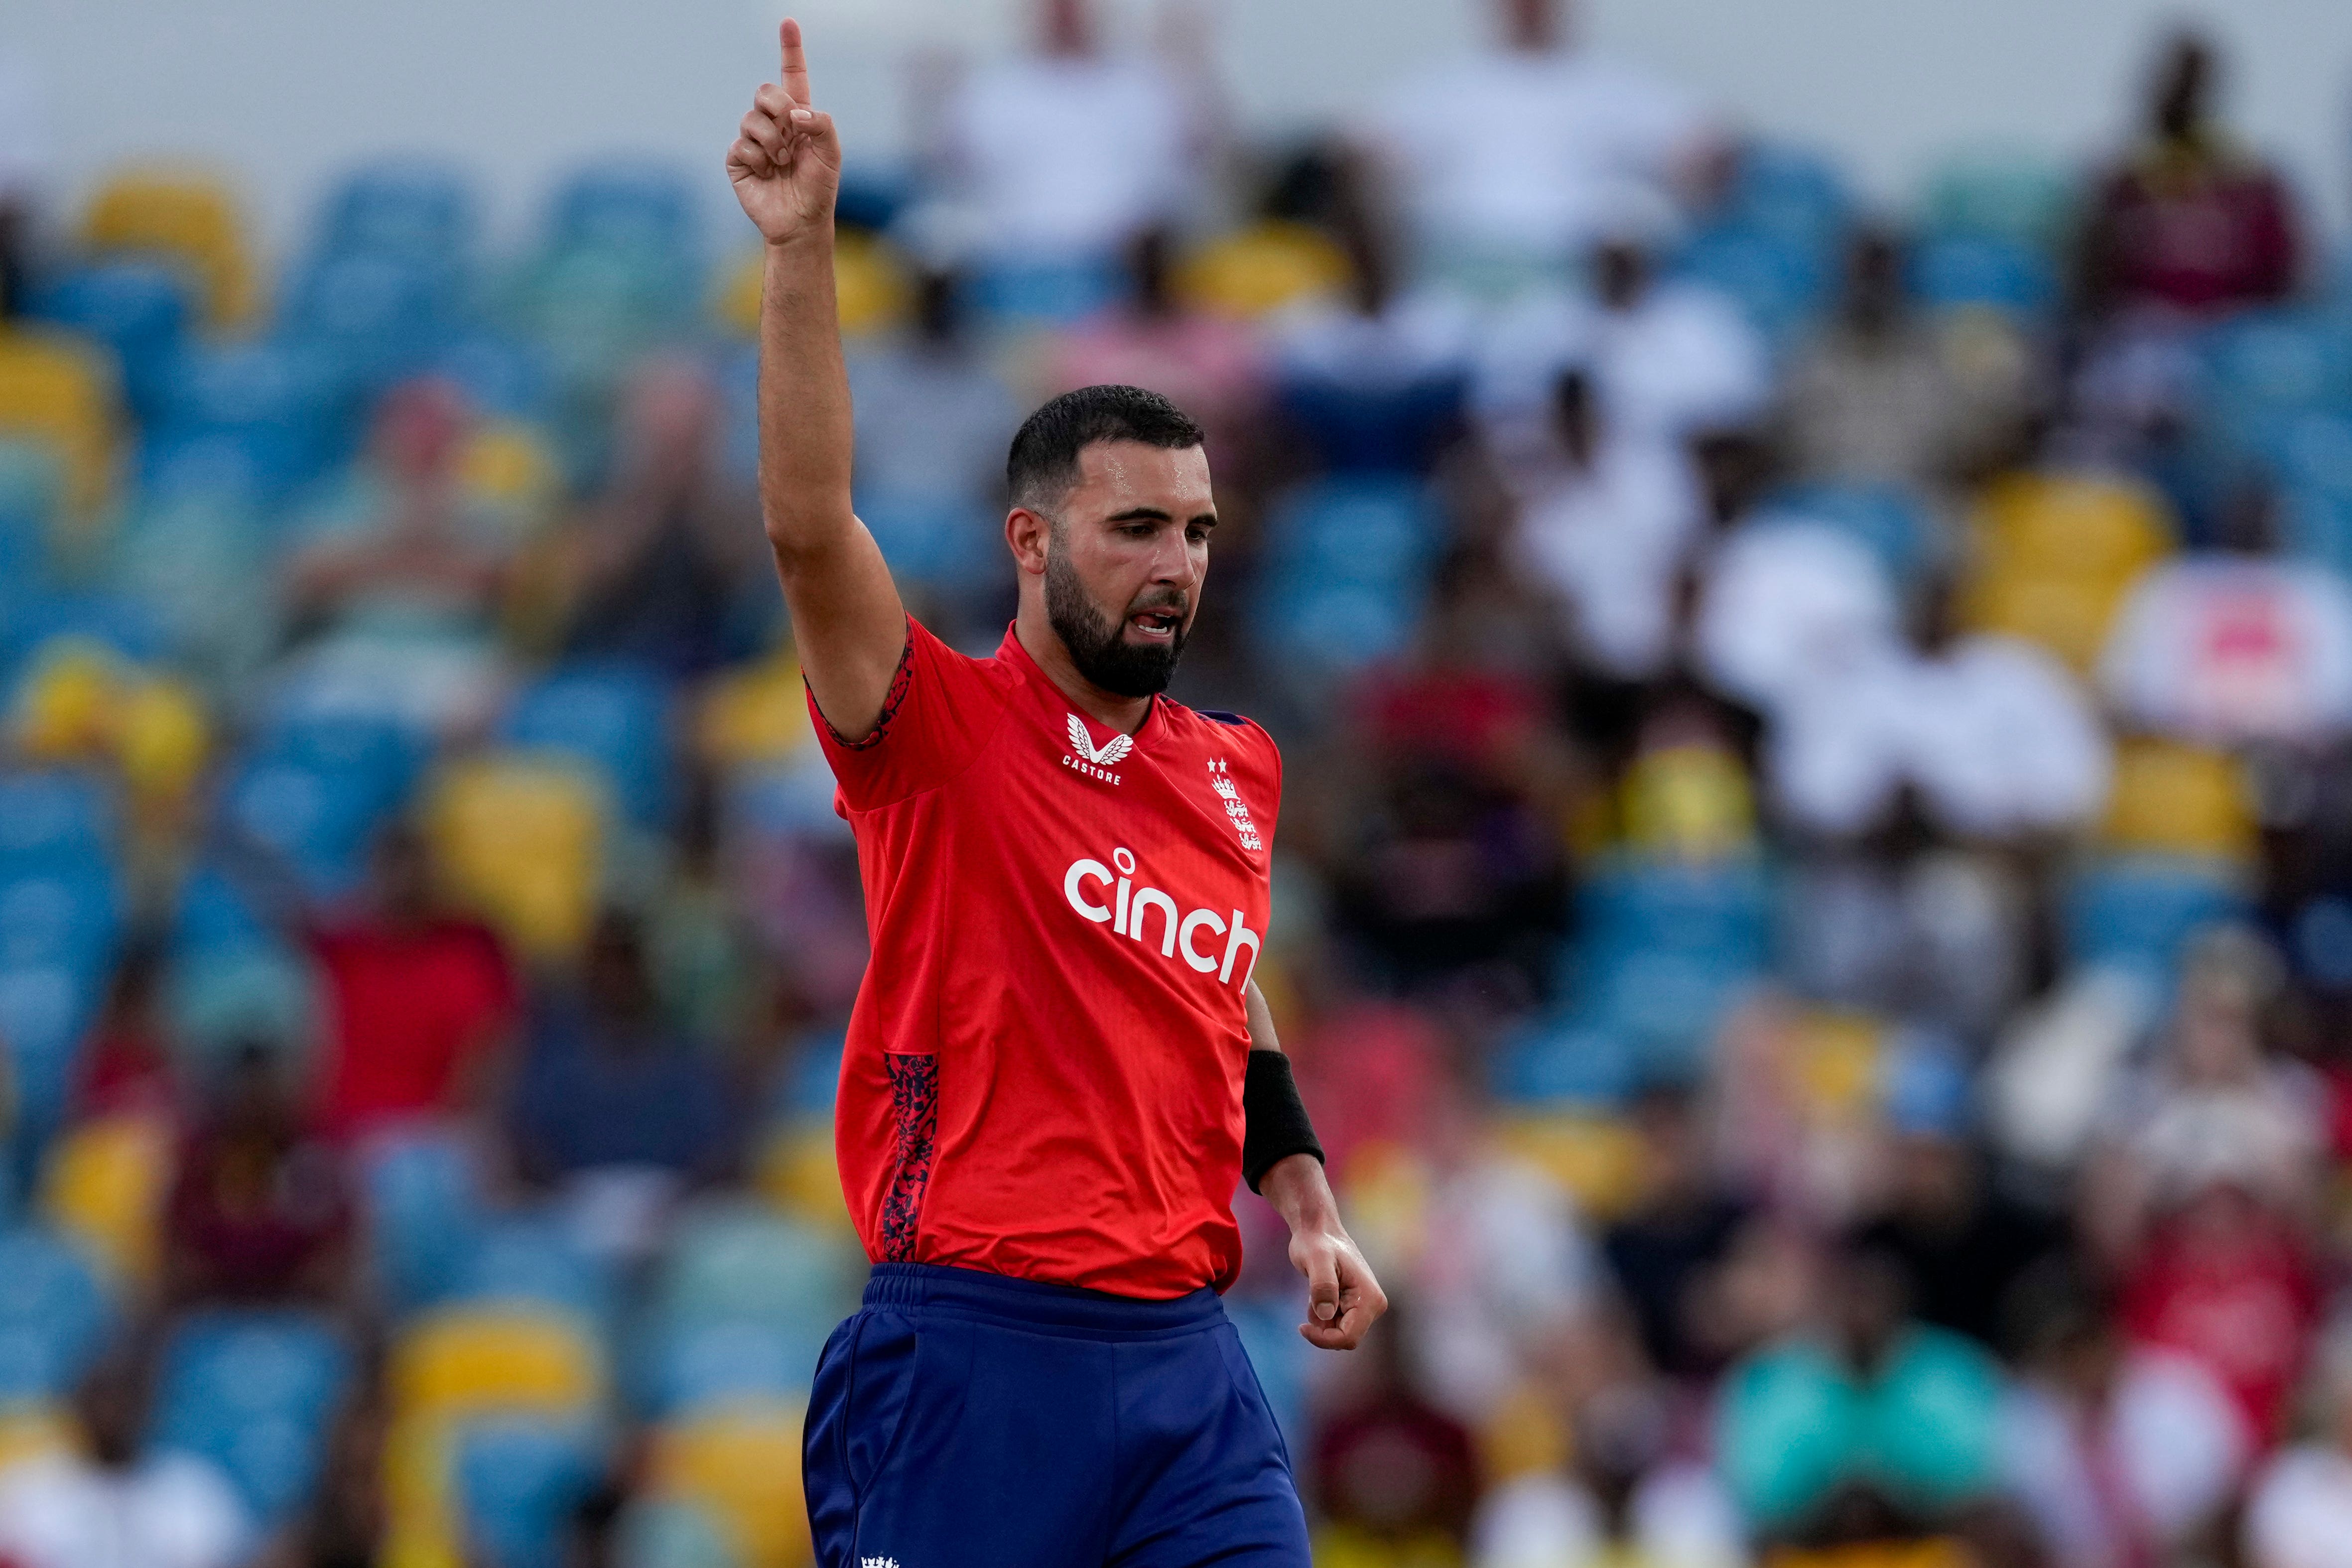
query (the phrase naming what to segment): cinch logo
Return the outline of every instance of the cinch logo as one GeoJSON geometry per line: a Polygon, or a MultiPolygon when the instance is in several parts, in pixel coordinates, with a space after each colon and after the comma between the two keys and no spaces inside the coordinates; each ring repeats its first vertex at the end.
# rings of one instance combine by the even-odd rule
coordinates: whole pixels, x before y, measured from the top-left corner
{"type": "Polygon", "coordinates": [[[1113,850],[1111,867],[1091,858],[1074,860],[1066,872],[1063,889],[1066,901],[1082,917],[1094,923],[1111,923],[1114,933],[1142,943],[1150,913],[1160,911],[1159,943],[1162,957],[1181,957],[1198,973],[1216,973],[1221,984],[1234,982],[1237,961],[1245,949],[1248,961],[1240,964],[1240,983],[1246,984],[1260,948],[1260,935],[1245,927],[1241,910],[1231,910],[1230,921],[1206,907],[1180,916],[1175,900],[1160,889],[1133,887],[1137,858],[1125,847],[1113,850]],[[1213,942],[1205,952],[1197,946],[1202,932],[1225,939],[1221,959],[1213,942]],[[1096,896],[1108,896],[1109,902],[1097,901],[1096,896]]]}
{"type": "Polygon", "coordinates": [[[1132,751],[1133,738],[1126,734],[1116,735],[1098,748],[1093,746],[1086,722],[1076,713],[1067,714],[1067,731],[1073,754],[1066,754],[1062,760],[1064,765],[1087,775],[1116,785],[1120,782],[1118,775],[1110,770],[1132,751]]]}

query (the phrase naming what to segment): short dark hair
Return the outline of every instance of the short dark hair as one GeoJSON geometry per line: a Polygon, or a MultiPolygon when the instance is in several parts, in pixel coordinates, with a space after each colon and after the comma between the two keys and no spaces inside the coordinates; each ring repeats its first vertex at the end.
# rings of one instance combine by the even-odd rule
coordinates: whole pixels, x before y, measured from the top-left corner
{"type": "Polygon", "coordinates": [[[1079,388],[1051,399],[1031,415],[1013,437],[1007,460],[1007,489],[1013,505],[1034,507],[1058,500],[1077,480],[1080,454],[1087,446],[1102,441],[1133,441],[1165,449],[1181,449],[1202,445],[1205,437],[1200,426],[1162,395],[1131,385],[1102,384],[1079,388]]]}

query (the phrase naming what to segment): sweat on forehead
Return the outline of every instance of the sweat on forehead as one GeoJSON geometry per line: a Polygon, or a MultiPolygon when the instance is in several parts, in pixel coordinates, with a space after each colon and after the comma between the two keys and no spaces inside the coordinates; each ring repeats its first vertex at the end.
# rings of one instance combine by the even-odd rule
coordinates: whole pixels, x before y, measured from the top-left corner
{"type": "Polygon", "coordinates": [[[1013,504],[1049,510],[1080,479],[1080,453],[1097,442],[1129,441],[1171,451],[1202,445],[1202,428],[1164,396],[1142,388],[1122,385],[1097,385],[1076,389],[1048,401],[1029,416],[1013,438],[1007,461],[1007,492],[1013,504]]]}

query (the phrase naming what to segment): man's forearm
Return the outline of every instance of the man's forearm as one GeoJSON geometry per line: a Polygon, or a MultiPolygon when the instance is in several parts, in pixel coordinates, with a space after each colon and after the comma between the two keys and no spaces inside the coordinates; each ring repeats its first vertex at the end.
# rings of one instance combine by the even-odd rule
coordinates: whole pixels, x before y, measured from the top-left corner
{"type": "Polygon", "coordinates": [[[1313,1155],[1305,1152],[1289,1155],[1270,1167],[1261,1178],[1260,1194],[1276,1212],[1293,1233],[1339,1228],[1338,1206],[1323,1163],[1313,1155]]]}
{"type": "Polygon", "coordinates": [[[759,395],[761,489],[764,521],[781,569],[789,573],[798,559],[845,547],[851,531],[852,422],[850,398],[839,331],[834,276],[833,229],[829,220],[766,247],[762,284],[759,395]]]}

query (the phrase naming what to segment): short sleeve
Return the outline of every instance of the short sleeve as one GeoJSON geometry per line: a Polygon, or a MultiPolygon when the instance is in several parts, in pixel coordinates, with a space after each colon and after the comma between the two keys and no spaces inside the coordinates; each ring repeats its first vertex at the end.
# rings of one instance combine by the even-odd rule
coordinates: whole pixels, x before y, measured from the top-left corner
{"type": "Polygon", "coordinates": [[[960,773],[993,733],[1003,714],[1008,697],[1004,684],[992,677],[991,665],[954,651],[909,616],[906,647],[874,730],[856,741],[844,740],[826,720],[811,692],[806,694],[813,726],[839,785],[843,804],[851,811],[872,810],[940,785],[960,773]]]}

